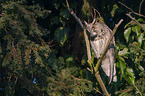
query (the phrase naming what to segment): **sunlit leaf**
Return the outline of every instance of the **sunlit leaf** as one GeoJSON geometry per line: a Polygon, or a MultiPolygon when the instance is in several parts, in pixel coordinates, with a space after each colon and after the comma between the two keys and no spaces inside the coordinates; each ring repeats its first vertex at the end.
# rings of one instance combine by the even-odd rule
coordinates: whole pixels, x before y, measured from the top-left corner
{"type": "Polygon", "coordinates": [[[140,27],[138,26],[134,26],[133,28],[132,26],[132,31],[136,33],[138,37],[140,31],[140,27]]]}
{"type": "Polygon", "coordinates": [[[121,75],[121,77],[125,75],[124,73],[126,66],[125,62],[121,60],[119,61],[120,65],[121,75]]]}
{"type": "Polygon", "coordinates": [[[121,56],[119,56],[119,60],[125,62],[125,59],[121,56]]]}
{"type": "Polygon", "coordinates": [[[141,47],[143,39],[144,34],[142,33],[138,35],[137,38],[138,43],[140,47],[141,47]]]}
{"type": "Polygon", "coordinates": [[[118,52],[118,55],[123,56],[129,54],[128,49],[129,48],[124,48],[123,50],[118,52]]]}
{"type": "Polygon", "coordinates": [[[139,65],[138,63],[138,67],[143,73],[144,69],[140,64],[139,65]]]}
{"type": "Polygon", "coordinates": [[[73,62],[74,57],[73,59],[73,57],[68,57],[67,59],[66,57],[66,62],[73,62]]]}
{"type": "Polygon", "coordinates": [[[138,22],[143,22],[145,21],[141,18],[137,19],[138,22]]]}
{"type": "Polygon", "coordinates": [[[132,68],[126,68],[126,72],[127,78],[129,82],[130,83],[134,83],[135,81],[135,75],[132,68]],[[131,80],[131,81],[130,82],[130,80],[131,80]]]}
{"type": "Polygon", "coordinates": [[[127,28],[124,32],[124,36],[126,40],[126,42],[128,42],[131,31],[131,27],[127,28]]]}
{"type": "Polygon", "coordinates": [[[124,28],[130,28],[128,27],[132,26],[136,25],[136,22],[132,20],[130,22],[126,24],[124,28]]]}
{"type": "Polygon", "coordinates": [[[135,82],[135,78],[129,76],[125,76],[125,78],[127,81],[127,82],[131,84],[135,82]]]}
{"type": "Polygon", "coordinates": [[[127,28],[130,24],[130,22],[126,24],[124,28],[127,28]]]}
{"type": "Polygon", "coordinates": [[[142,24],[144,28],[140,27],[145,31],[145,24],[142,24]]]}

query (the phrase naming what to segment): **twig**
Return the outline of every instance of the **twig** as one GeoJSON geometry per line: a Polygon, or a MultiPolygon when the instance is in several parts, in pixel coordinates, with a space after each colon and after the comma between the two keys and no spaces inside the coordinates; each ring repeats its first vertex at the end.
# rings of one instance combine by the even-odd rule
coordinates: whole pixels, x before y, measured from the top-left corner
{"type": "Polygon", "coordinates": [[[133,85],[139,93],[141,95],[139,96],[144,96],[142,94],[135,84],[133,82],[133,85]]]}
{"type": "Polygon", "coordinates": [[[119,3],[128,9],[133,13],[136,15],[140,16],[145,17],[144,15],[140,14],[139,14],[135,12],[130,8],[124,4],[120,2],[117,3],[119,3]]]}
{"type": "Polygon", "coordinates": [[[98,14],[100,18],[101,16],[100,14],[99,11],[94,8],[93,8],[98,14]]]}
{"type": "Polygon", "coordinates": [[[68,1],[66,0],[67,6],[67,7],[69,11],[76,20],[76,22],[77,20],[80,25],[81,25],[82,29],[86,29],[85,28],[81,21],[76,15],[72,9],[70,9],[68,1]]]}
{"type": "Polygon", "coordinates": [[[94,90],[95,90],[103,96],[105,94],[102,93],[98,90],[94,88],[94,90]]]}
{"type": "Polygon", "coordinates": [[[139,14],[141,14],[141,6],[144,1],[145,0],[142,0],[139,7],[139,14]]]}
{"type": "Polygon", "coordinates": [[[133,90],[134,89],[125,89],[123,90],[115,92],[118,93],[116,94],[121,93],[120,95],[122,95],[133,90]]]}
{"type": "Polygon", "coordinates": [[[134,18],[130,15],[131,13],[130,11],[127,15],[126,13],[127,16],[131,18],[131,19],[137,23],[137,25],[138,25],[144,30],[145,30],[145,26],[144,26],[141,24],[134,18]]]}
{"type": "Polygon", "coordinates": [[[95,67],[95,72],[99,71],[98,70],[98,68],[103,58],[107,51],[108,47],[110,44],[117,29],[120,24],[122,23],[123,19],[121,19],[118,24],[116,24],[109,39],[106,46],[105,47],[105,48],[98,61],[95,67]]]}
{"type": "Polygon", "coordinates": [[[143,96],[139,89],[137,87],[131,79],[132,78],[129,78],[132,82],[133,85],[139,93],[141,95],[139,96],[143,96]]]}
{"type": "MultiPolygon", "coordinates": [[[[133,13],[140,16],[145,17],[144,15],[140,14],[140,11],[139,14],[135,12],[130,8],[124,4],[120,2],[117,2],[124,6],[128,9],[132,11],[133,12],[130,12],[127,14],[126,15],[131,18],[131,19],[137,23],[137,25],[139,25],[144,31],[145,29],[145,27],[141,24],[134,18],[131,16],[131,13],[133,13]]],[[[139,11],[141,10],[141,6],[144,0],[142,0],[140,4],[139,11]]]]}

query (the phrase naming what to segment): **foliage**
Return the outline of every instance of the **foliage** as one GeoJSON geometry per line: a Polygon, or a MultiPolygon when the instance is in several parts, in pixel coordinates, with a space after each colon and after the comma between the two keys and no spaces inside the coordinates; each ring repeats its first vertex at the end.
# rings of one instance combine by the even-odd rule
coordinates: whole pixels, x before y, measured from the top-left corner
{"type": "MultiPolygon", "coordinates": [[[[43,36],[49,34],[49,31],[41,27],[38,24],[37,18],[45,18],[50,12],[49,10],[45,10],[38,5],[38,4],[30,6],[26,4],[28,3],[26,2],[13,2],[9,1],[2,5],[3,11],[2,10],[3,15],[0,19],[1,31],[1,60],[3,60],[2,65],[3,68],[6,68],[3,73],[4,74],[2,87],[3,95],[8,96],[17,95],[19,96],[23,94],[28,95],[28,94],[33,95],[31,94],[40,95],[44,94],[51,95],[62,95],[67,94],[76,95],[83,94],[83,92],[91,92],[92,88],[92,82],[84,79],[71,78],[76,70],[72,69],[76,67],[69,68],[65,68],[66,65],[65,65],[63,57],[61,57],[57,58],[55,53],[52,50],[48,44],[48,43],[43,40],[43,36]],[[72,70],[72,72],[69,71],[72,70]]],[[[61,28],[57,28],[54,35],[56,40],[62,45],[60,46],[64,45],[64,44],[68,37],[68,29],[64,27],[59,27],[61,28]]],[[[64,17],[66,11],[62,11],[60,15],[65,18],[69,18],[65,16],[64,17]]]]}
{"type": "Polygon", "coordinates": [[[91,14],[91,8],[89,2],[87,0],[83,0],[84,2],[82,9],[82,12],[85,14],[83,15],[90,16],[91,14]]]}
{"type": "MultiPolygon", "coordinates": [[[[143,96],[145,95],[145,86],[144,88],[145,84],[145,80],[144,77],[145,79],[144,75],[143,77],[136,81],[134,85],[134,86],[132,84],[132,86],[128,85],[122,90],[121,90],[115,93],[117,94],[121,94],[118,96],[128,96],[126,95],[132,96],[137,95],[135,96],[140,96],[139,93],[139,91],[140,90],[141,91],[143,96]],[[134,87],[135,85],[138,89],[140,89],[138,90],[134,87]]],[[[143,72],[142,71],[140,75],[145,73],[143,72]]]]}
{"type": "Polygon", "coordinates": [[[72,95],[75,96],[80,95],[84,95],[85,93],[83,92],[91,92],[93,87],[92,86],[92,82],[84,79],[79,79],[73,76],[71,72],[75,73],[74,72],[77,74],[76,71],[77,73],[77,68],[75,67],[70,68],[63,69],[59,72],[57,72],[55,76],[49,77],[47,78],[49,83],[48,84],[47,93],[48,91],[49,95],[66,95],[64,96],[68,95],[72,95]]]}
{"type": "MultiPolygon", "coordinates": [[[[120,51],[118,53],[118,64],[117,64],[120,69],[121,79],[121,81],[123,76],[130,85],[126,86],[127,89],[123,89],[125,90],[119,92],[121,96],[137,94],[139,93],[138,91],[140,90],[140,86],[142,86],[143,87],[143,89],[141,89],[141,92],[144,93],[144,91],[144,87],[140,84],[144,84],[143,81],[144,83],[144,78],[139,76],[140,73],[144,72],[144,66],[143,64],[145,63],[143,59],[145,56],[144,51],[145,53],[144,46],[144,30],[141,30],[140,26],[137,25],[134,21],[130,21],[129,23],[125,25],[124,36],[127,44],[125,45],[128,45],[123,47],[123,48],[119,48],[121,46],[117,46],[120,51]],[[134,81],[137,80],[136,82],[134,81]],[[136,89],[138,89],[139,87],[139,90],[136,89]],[[123,49],[121,50],[119,49],[123,49]]],[[[143,19],[138,19],[138,21],[142,21],[141,24],[144,23],[143,19]]]]}

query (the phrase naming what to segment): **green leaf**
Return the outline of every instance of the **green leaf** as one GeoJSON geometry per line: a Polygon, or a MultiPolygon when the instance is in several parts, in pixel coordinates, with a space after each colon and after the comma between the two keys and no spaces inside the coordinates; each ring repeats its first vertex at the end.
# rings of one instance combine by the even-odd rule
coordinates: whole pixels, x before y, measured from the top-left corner
{"type": "Polygon", "coordinates": [[[119,56],[119,60],[125,62],[125,59],[123,57],[119,56]]]}
{"type": "Polygon", "coordinates": [[[55,38],[62,46],[68,38],[68,33],[69,29],[64,27],[59,27],[61,28],[57,28],[55,32],[55,38]]]}
{"type": "Polygon", "coordinates": [[[119,57],[120,56],[123,56],[129,54],[128,49],[129,48],[124,48],[123,50],[118,52],[119,57]]]}
{"type": "Polygon", "coordinates": [[[126,68],[126,74],[130,76],[135,78],[134,73],[132,68],[126,68]]]}
{"type": "Polygon", "coordinates": [[[130,24],[130,22],[126,24],[124,28],[127,28],[130,24]]]}
{"type": "Polygon", "coordinates": [[[66,55],[66,60],[65,61],[67,65],[73,65],[74,62],[75,64],[74,57],[73,55],[66,55]]]}
{"type": "MultiPolygon", "coordinates": [[[[141,29],[145,31],[145,28],[144,28],[141,29]]],[[[141,24],[144,26],[145,27],[145,24],[141,24]]]]}
{"type": "Polygon", "coordinates": [[[138,63],[138,68],[143,72],[144,71],[144,67],[143,67],[139,64],[138,63]]]}
{"type": "Polygon", "coordinates": [[[140,27],[138,26],[134,26],[133,28],[132,26],[132,31],[136,33],[137,35],[138,36],[140,32],[140,27]]]}
{"type": "Polygon", "coordinates": [[[145,21],[141,18],[137,19],[138,22],[143,22],[145,21]]]}
{"type": "Polygon", "coordinates": [[[132,68],[126,68],[126,75],[128,76],[126,76],[129,83],[134,83],[135,81],[135,75],[132,68]]]}
{"type": "Polygon", "coordinates": [[[141,47],[143,39],[144,34],[142,33],[138,35],[137,38],[138,43],[140,47],[141,47]]]}
{"type": "Polygon", "coordinates": [[[132,20],[130,22],[126,24],[124,28],[125,28],[125,29],[130,27],[136,25],[136,22],[132,20]]]}
{"type": "Polygon", "coordinates": [[[128,42],[131,31],[131,27],[127,28],[124,32],[124,37],[125,37],[127,44],[128,42]]]}
{"type": "Polygon", "coordinates": [[[124,71],[126,67],[126,63],[123,61],[121,60],[119,61],[121,73],[121,77],[125,75],[124,72],[124,71]]]}

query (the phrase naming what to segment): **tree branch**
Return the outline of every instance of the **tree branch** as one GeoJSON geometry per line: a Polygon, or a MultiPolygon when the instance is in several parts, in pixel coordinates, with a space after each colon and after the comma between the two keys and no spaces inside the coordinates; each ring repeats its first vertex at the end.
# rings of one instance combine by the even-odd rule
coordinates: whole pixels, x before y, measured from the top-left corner
{"type": "Polygon", "coordinates": [[[139,7],[139,14],[141,14],[141,9],[142,3],[145,1],[143,0],[142,0],[139,7]]]}
{"type": "Polygon", "coordinates": [[[107,90],[103,82],[99,73],[100,72],[96,72],[95,75],[96,78],[103,92],[105,96],[110,96],[110,95],[107,90]]]}
{"type": "Polygon", "coordinates": [[[132,13],[130,12],[127,14],[126,15],[132,19],[132,20],[136,22],[136,24],[140,26],[143,30],[145,30],[145,26],[144,26],[141,24],[134,18],[130,15],[132,13]]]}
{"type": "Polygon", "coordinates": [[[119,3],[128,9],[133,13],[136,15],[140,16],[145,17],[144,15],[140,14],[139,14],[135,12],[130,8],[124,4],[120,2],[117,3],[119,3]]]}
{"type": "Polygon", "coordinates": [[[81,25],[82,29],[86,29],[85,28],[81,21],[76,15],[72,9],[70,9],[68,1],[66,0],[67,6],[67,7],[69,11],[79,24],[81,25]]]}
{"type": "Polygon", "coordinates": [[[135,21],[137,25],[138,25],[144,30],[145,30],[145,26],[144,26],[137,21],[136,19],[131,16],[131,13],[135,13],[133,14],[140,16],[145,17],[144,15],[140,14],[141,12],[140,13],[141,9],[141,6],[144,0],[142,0],[140,4],[139,10],[139,14],[135,12],[130,8],[124,4],[120,2],[117,3],[119,3],[131,11],[132,12],[130,12],[127,14],[126,15],[134,21],[135,21]]]}

